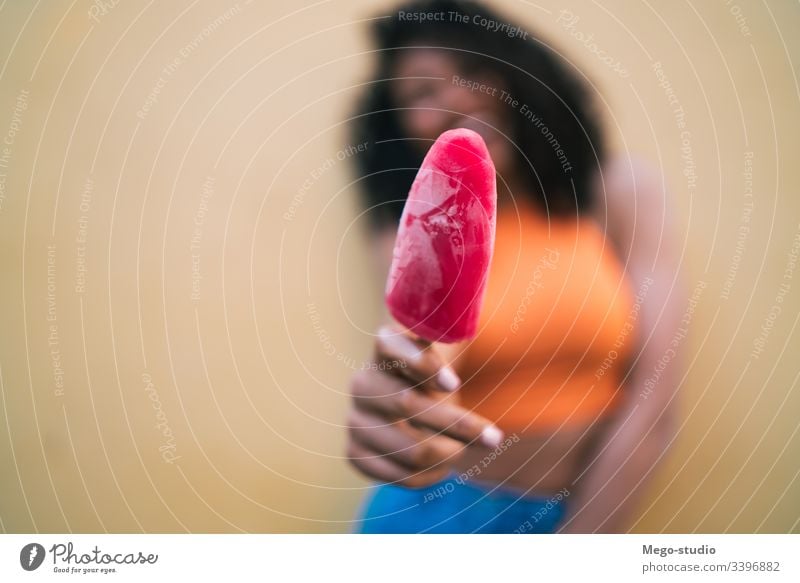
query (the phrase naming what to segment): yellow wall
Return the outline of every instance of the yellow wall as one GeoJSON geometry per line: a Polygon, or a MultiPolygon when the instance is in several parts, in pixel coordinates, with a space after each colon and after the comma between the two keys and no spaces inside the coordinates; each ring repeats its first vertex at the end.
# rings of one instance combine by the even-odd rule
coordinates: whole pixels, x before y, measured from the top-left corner
{"type": "MultiPolygon", "coordinates": [[[[345,531],[366,485],[342,460],[347,378],[369,353],[369,332],[380,317],[380,284],[373,277],[346,161],[336,159],[347,143],[342,122],[369,69],[364,21],[389,2],[227,2],[121,3],[103,12],[88,2],[3,3],[0,17],[0,141],[0,203],[0,371],[3,411],[0,421],[0,524],[5,531],[345,531]]],[[[636,531],[800,531],[798,340],[800,275],[784,269],[800,232],[798,88],[796,74],[800,9],[792,2],[629,3],[507,2],[495,3],[555,44],[600,89],[612,143],[661,163],[681,211],[687,280],[700,296],[687,342],[692,360],[682,389],[684,412],[679,444],[654,480],[635,527],[636,531]],[[692,190],[681,154],[682,136],[652,65],[658,60],[683,110],[697,180],[692,190]],[[619,61],[627,77],[604,65],[580,40],[591,34],[598,48],[619,61]],[[752,213],[743,174],[747,157],[752,165],[752,213]],[[763,354],[751,356],[757,339],[766,340],[763,354]],[[568,30],[562,8],[579,18],[568,30]],[[749,228],[737,250],[737,235],[742,224],[749,228]]]]}

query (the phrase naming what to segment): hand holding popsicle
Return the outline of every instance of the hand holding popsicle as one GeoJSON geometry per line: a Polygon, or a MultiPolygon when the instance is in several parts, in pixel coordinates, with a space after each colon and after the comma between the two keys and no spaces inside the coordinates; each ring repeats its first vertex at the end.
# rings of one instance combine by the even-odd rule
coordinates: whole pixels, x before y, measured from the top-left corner
{"type": "Polygon", "coordinates": [[[411,487],[421,487],[437,482],[446,476],[451,465],[457,461],[466,445],[496,447],[502,439],[502,433],[487,420],[459,406],[456,389],[461,385],[458,376],[444,361],[437,350],[425,341],[413,339],[400,330],[386,326],[379,330],[376,340],[375,368],[357,372],[352,381],[353,406],[349,416],[350,438],[348,446],[348,456],[352,464],[369,477],[411,487]]]}
{"type": "Polygon", "coordinates": [[[375,361],[379,366],[354,376],[352,388],[354,406],[349,417],[350,433],[348,455],[353,465],[371,477],[416,488],[442,480],[465,446],[473,443],[494,448],[502,439],[502,433],[491,422],[457,405],[457,391],[460,380],[431,342],[457,342],[475,335],[494,242],[496,196],[494,168],[482,138],[468,129],[446,131],[432,146],[413,184],[401,220],[387,287],[387,305],[394,318],[412,332],[383,326],[377,335],[375,361]]]}

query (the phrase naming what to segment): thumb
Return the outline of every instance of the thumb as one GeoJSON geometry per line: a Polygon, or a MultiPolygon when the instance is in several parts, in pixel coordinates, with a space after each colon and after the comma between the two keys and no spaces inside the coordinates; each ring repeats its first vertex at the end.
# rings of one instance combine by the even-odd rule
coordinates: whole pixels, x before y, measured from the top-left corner
{"type": "Polygon", "coordinates": [[[396,365],[391,367],[400,375],[419,385],[436,390],[451,393],[461,387],[461,380],[453,369],[431,343],[425,340],[412,337],[409,333],[387,325],[381,327],[378,331],[376,341],[376,361],[396,365]]]}

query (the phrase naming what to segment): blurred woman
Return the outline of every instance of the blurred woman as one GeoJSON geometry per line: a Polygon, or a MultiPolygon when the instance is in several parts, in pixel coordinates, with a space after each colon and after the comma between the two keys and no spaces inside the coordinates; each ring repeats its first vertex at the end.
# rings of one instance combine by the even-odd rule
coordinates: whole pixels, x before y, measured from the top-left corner
{"type": "Polygon", "coordinates": [[[405,197],[426,150],[445,129],[467,127],[482,134],[497,169],[498,211],[495,250],[478,336],[467,344],[427,346],[396,325],[382,326],[375,340],[376,367],[353,376],[348,455],[354,467],[379,483],[368,495],[359,523],[360,532],[615,532],[627,530],[639,493],[674,437],[675,395],[681,374],[675,339],[682,307],[671,213],[660,176],[630,158],[608,159],[585,82],[552,48],[481,4],[447,0],[407,4],[374,25],[377,68],[353,119],[355,143],[368,142],[367,151],[356,158],[380,266],[376,277],[385,278],[405,197]]]}

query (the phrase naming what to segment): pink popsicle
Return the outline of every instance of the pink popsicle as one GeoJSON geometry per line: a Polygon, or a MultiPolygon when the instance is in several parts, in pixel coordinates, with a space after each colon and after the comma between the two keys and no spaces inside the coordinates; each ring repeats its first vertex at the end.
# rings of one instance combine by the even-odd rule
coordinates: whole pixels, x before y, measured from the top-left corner
{"type": "Polygon", "coordinates": [[[483,139],[471,129],[453,129],[441,134],[427,154],[410,190],[401,218],[386,289],[386,302],[392,316],[415,334],[428,341],[453,342],[472,338],[476,332],[494,246],[496,214],[496,194],[495,169],[483,139]]]}

